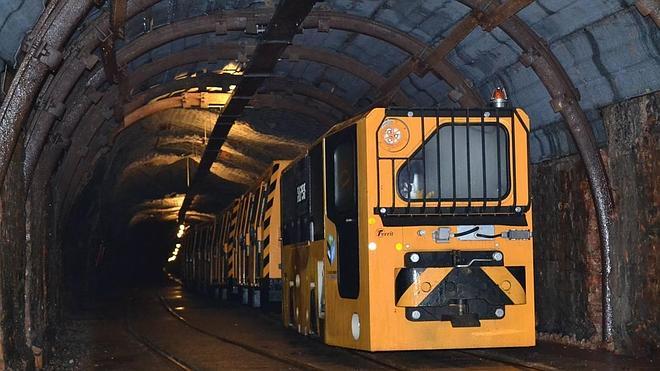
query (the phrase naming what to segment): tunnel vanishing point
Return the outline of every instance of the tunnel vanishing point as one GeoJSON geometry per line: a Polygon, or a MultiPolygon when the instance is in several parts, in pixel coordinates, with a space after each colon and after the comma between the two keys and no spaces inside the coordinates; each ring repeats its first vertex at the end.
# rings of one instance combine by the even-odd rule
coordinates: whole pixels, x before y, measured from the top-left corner
{"type": "MultiPolygon", "coordinates": [[[[307,161],[309,183],[282,182],[281,219],[286,222],[298,203],[319,193],[319,215],[308,205],[315,226],[291,230],[282,222],[283,242],[320,241],[330,270],[336,241],[340,263],[384,248],[365,243],[352,255],[340,247],[352,227],[331,221],[335,212],[344,221],[364,214],[341,214],[340,181],[333,190],[337,205],[329,206],[331,150],[342,157],[336,123],[358,123],[357,133],[342,139],[355,141],[355,172],[379,170],[372,190],[354,183],[355,192],[390,192],[397,201],[364,207],[365,222],[382,227],[381,235],[394,225],[403,229],[402,215],[415,216],[418,224],[433,228],[434,249],[442,249],[444,239],[486,241],[515,235],[516,229],[499,230],[502,203],[512,196],[510,216],[526,216],[530,255],[527,271],[534,286],[530,312],[532,337],[541,341],[645,358],[658,353],[660,341],[660,304],[659,257],[660,149],[658,119],[660,96],[660,4],[653,0],[594,1],[470,0],[300,0],[0,0],[0,369],[39,369],[53,356],[62,321],[109,292],[121,291],[169,272],[185,276],[190,258],[177,258],[177,232],[221,223],[240,198],[274,173],[273,162],[307,161]],[[371,140],[395,146],[402,138],[425,148],[387,166],[393,177],[383,183],[382,154],[371,164],[368,143],[362,156],[360,138],[370,132],[372,112],[381,112],[371,140]],[[489,138],[501,138],[493,121],[502,125],[506,166],[488,157],[489,138]],[[446,143],[461,150],[444,153],[441,121],[445,119],[466,138],[457,141],[454,130],[446,143]],[[523,176],[528,204],[519,210],[516,175],[523,176]],[[515,151],[516,120],[522,123],[527,146],[515,151]],[[426,151],[449,156],[430,173],[426,151]],[[470,127],[474,123],[482,145],[470,144],[470,127]],[[510,112],[510,121],[495,121],[490,112],[510,112]],[[465,225],[491,228],[492,235],[471,231],[465,225]],[[453,171],[453,179],[441,179],[441,169],[453,171]],[[414,169],[414,161],[422,161],[421,179],[414,169]],[[508,179],[509,193],[503,191],[500,175],[508,179]],[[423,124],[438,119],[437,132],[423,124]],[[386,137],[378,130],[392,119],[386,137]],[[421,117],[421,129],[412,128],[410,122],[421,117]],[[477,212],[494,218],[470,219],[477,212]],[[311,237],[288,239],[292,232],[311,237]],[[456,177],[466,167],[467,180],[456,177]]],[[[456,298],[457,315],[441,312],[454,327],[475,327],[474,317],[463,317],[464,299],[456,298]]],[[[339,263],[339,296],[350,298],[349,269],[339,263]]],[[[411,301],[401,318],[410,322],[420,318],[411,301]]],[[[409,244],[393,247],[393,253],[410,258],[409,244]]],[[[426,269],[428,275],[440,266],[401,265],[401,269],[426,269]]],[[[406,293],[396,294],[392,275],[391,298],[405,303],[406,293]]],[[[281,271],[296,259],[283,253],[281,271]]],[[[454,251],[452,269],[465,269],[454,251]]]]}

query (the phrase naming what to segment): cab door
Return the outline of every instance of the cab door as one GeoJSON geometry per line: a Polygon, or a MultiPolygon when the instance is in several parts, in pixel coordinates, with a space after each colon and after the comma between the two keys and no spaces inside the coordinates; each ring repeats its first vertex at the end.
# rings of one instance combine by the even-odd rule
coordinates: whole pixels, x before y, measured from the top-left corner
{"type": "Polygon", "coordinates": [[[325,139],[326,185],[326,203],[328,219],[335,225],[336,231],[335,242],[329,235],[328,248],[328,258],[332,261],[336,254],[337,264],[337,275],[339,295],[343,298],[358,299],[360,286],[359,271],[358,200],[357,194],[358,184],[357,171],[356,124],[330,136],[325,139]]]}

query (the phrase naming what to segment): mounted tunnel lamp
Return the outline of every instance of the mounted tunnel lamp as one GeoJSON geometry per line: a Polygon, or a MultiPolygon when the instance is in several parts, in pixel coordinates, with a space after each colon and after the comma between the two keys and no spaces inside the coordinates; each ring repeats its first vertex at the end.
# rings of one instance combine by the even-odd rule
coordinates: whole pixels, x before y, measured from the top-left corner
{"type": "Polygon", "coordinates": [[[179,224],[179,230],[177,231],[177,235],[176,235],[179,239],[183,237],[186,228],[185,224],[181,224],[180,226],[179,224]]]}
{"type": "MultiPolygon", "coordinates": [[[[172,262],[175,261],[178,255],[179,250],[181,247],[181,243],[177,243],[173,252],[172,251],[172,255],[168,258],[168,262],[172,262]]],[[[183,232],[181,229],[180,232],[183,232]]]]}

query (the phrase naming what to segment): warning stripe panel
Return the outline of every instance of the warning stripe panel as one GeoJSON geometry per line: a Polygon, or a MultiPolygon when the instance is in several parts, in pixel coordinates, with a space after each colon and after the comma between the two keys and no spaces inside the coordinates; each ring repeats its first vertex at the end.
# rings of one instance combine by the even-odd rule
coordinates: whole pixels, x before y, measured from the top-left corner
{"type": "Polygon", "coordinates": [[[268,275],[270,271],[270,267],[269,262],[270,264],[270,258],[269,251],[266,249],[264,249],[263,266],[262,275],[264,276],[268,275]]]}
{"type": "Polygon", "coordinates": [[[425,300],[454,268],[402,268],[397,270],[396,277],[395,301],[397,306],[404,307],[414,307],[418,306],[425,300]]]}
{"type": "MultiPolygon", "coordinates": [[[[519,279],[513,275],[511,271],[505,267],[482,267],[482,269],[488,276],[511,300],[515,304],[526,304],[526,295],[523,283],[519,281],[519,279]]],[[[523,268],[524,273],[524,267],[509,267],[512,268],[523,268]]]]}
{"type": "Polygon", "coordinates": [[[461,291],[454,289],[459,285],[463,285],[470,292],[475,287],[481,298],[492,303],[500,303],[506,305],[517,305],[526,303],[526,295],[524,279],[525,267],[482,266],[469,268],[442,267],[424,268],[400,268],[395,271],[396,276],[395,285],[395,304],[400,307],[439,306],[445,305],[451,300],[457,299],[461,291]],[[454,288],[448,292],[444,280],[454,288]]]}
{"type": "Polygon", "coordinates": [[[270,196],[274,191],[276,187],[277,181],[278,180],[273,180],[269,185],[267,194],[270,196]]]}

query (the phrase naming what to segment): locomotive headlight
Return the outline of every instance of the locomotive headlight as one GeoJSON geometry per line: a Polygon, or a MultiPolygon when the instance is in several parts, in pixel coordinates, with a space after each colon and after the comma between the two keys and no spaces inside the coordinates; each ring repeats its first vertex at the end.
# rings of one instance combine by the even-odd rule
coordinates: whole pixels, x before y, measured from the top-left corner
{"type": "Polygon", "coordinates": [[[406,124],[401,120],[393,118],[387,118],[381,125],[379,132],[379,140],[389,152],[397,152],[403,149],[408,144],[410,133],[406,124]]]}
{"type": "Polygon", "coordinates": [[[384,131],[383,136],[384,142],[389,145],[395,145],[399,143],[402,137],[402,134],[400,129],[396,127],[389,127],[384,131]]]}

